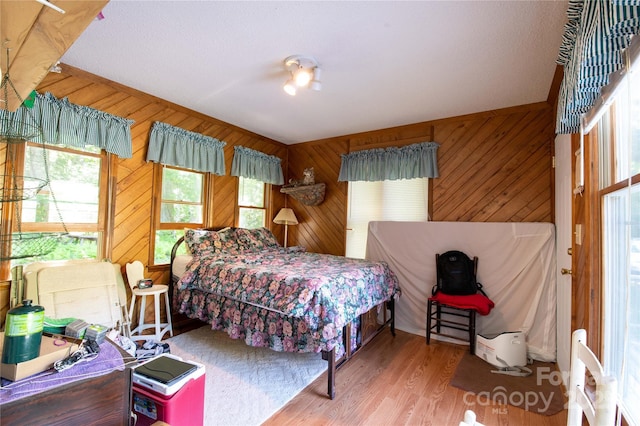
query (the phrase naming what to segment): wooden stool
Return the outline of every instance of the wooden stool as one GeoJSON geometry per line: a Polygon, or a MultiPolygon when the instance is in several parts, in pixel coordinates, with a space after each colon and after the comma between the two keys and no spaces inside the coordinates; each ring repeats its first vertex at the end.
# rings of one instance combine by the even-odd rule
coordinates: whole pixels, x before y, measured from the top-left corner
{"type": "Polygon", "coordinates": [[[130,340],[145,340],[150,339],[160,341],[165,333],[169,332],[172,337],[173,335],[171,316],[170,305],[167,285],[155,284],[147,288],[138,288],[137,283],[144,278],[144,265],[139,261],[135,261],[126,265],[127,278],[132,292],[132,296],[128,314],[131,320],[137,299],[141,299],[138,324],[131,332],[130,340]],[[145,324],[145,315],[146,301],[147,296],[154,296],[154,323],[145,324]],[[167,323],[161,323],[160,314],[160,298],[164,295],[165,304],[165,311],[167,319],[167,323]],[[154,329],[155,334],[142,334],[146,329],[154,329]]]}

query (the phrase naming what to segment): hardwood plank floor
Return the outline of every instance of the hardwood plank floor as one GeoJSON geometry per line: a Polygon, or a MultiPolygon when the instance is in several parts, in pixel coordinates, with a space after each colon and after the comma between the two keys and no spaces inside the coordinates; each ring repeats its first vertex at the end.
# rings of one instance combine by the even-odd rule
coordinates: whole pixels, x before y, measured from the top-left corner
{"type": "Polygon", "coordinates": [[[566,410],[552,416],[545,416],[507,405],[497,404],[491,401],[479,399],[473,394],[465,396],[466,392],[448,385],[459,361],[468,348],[432,340],[428,347],[423,337],[397,330],[395,339],[389,331],[384,331],[336,373],[336,398],[330,401],[326,395],[327,379],[326,372],[262,425],[268,426],[303,425],[458,425],[467,409],[475,410],[477,421],[487,426],[496,425],[539,425],[558,426],[566,424],[566,410]]]}

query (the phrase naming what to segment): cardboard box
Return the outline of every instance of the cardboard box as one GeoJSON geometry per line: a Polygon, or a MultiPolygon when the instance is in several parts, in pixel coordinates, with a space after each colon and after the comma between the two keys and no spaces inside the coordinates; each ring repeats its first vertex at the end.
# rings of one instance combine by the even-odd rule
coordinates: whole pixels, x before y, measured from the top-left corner
{"type": "MultiPolygon", "coordinates": [[[[50,369],[56,361],[63,359],[78,349],[78,344],[67,339],[62,338],[58,339],[43,335],[41,343],[40,353],[38,357],[31,360],[16,364],[6,364],[2,363],[0,366],[0,376],[11,381],[16,381],[43,371],[50,369]]],[[[0,332],[0,353],[4,342],[4,332],[0,332]]]]}

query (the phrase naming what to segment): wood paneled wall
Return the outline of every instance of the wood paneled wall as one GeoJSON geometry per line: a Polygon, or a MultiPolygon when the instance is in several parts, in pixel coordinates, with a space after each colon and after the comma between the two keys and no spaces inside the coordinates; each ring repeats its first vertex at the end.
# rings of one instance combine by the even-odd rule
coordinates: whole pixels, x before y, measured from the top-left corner
{"type": "MultiPolygon", "coordinates": [[[[347,183],[338,181],[342,154],[353,151],[431,141],[439,142],[438,158],[440,177],[432,180],[430,216],[435,221],[528,222],[553,221],[553,180],[552,161],[554,130],[552,106],[546,102],[355,134],[287,146],[237,127],[63,64],[62,74],[49,73],[37,89],[40,93],[47,92],[76,104],[84,105],[136,121],[132,127],[133,157],[128,159],[113,158],[115,187],[110,256],[111,260],[121,264],[137,259],[149,265],[153,195],[154,164],[145,162],[149,131],[154,121],[160,121],[226,141],[225,154],[227,175],[213,178],[213,226],[235,225],[237,189],[237,178],[229,176],[234,146],[241,145],[283,158],[284,179],[301,178],[304,168],[314,167],[316,181],[327,184],[325,201],[317,206],[306,206],[280,193],[280,187],[274,186],[270,192],[271,206],[268,217],[272,219],[280,208],[287,205],[294,209],[301,224],[289,227],[289,245],[303,245],[308,251],[342,255],[345,251],[347,200],[347,183]]],[[[168,268],[152,268],[148,275],[158,282],[168,282],[168,268]]],[[[282,242],[284,226],[267,224],[282,242]]]]}
{"type": "Polygon", "coordinates": [[[289,168],[285,174],[294,178],[301,179],[305,168],[314,167],[316,183],[326,183],[325,199],[319,206],[306,206],[291,197],[287,196],[287,203],[294,211],[298,219],[299,224],[295,226],[289,226],[289,243],[304,246],[309,251],[339,255],[345,255],[345,240],[347,197],[348,186],[346,182],[338,182],[341,159],[340,154],[348,152],[348,143],[344,140],[337,139],[289,146],[289,168]]]}
{"type": "Polygon", "coordinates": [[[307,207],[289,198],[288,203],[295,211],[301,224],[294,227],[296,243],[312,251],[343,255],[345,250],[347,199],[347,183],[337,181],[341,161],[340,154],[358,150],[399,146],[420,142],[433,141],[439,143],[438,162],[440,177],[432,180],[430,217],[436,221],[513,222],[553,222],[553,173],[552,164],[554,132],[554,119],[552,105],[544,102],[463,116],[344,136],[289,146],[289,176],[300,178],[304,168],[314,166],[317,182],[327,182],[327,193],[325,201],[317,207],[307,207]]]}
{"type": "MultiPolygon", "coordinates": [[[[110,259],[122,265],[136,259],[148,266],[150,262],[149,243],[153,237],[151,233],[153,206],[154,169],[162,166],[146,161],[149,133],[154,121],[161,121],[188,130],[216,138],[227,143],[225,151],[226,176],[215,176],[211,185],[213,202],[211,226],[233,226],[235,222],[237,198],[237,178],[229,175],[235,146],[240,145],[282,158],[286,170],[287,147],[283,144],[215,119],[69,66],[63,65],[63,73],[50,73],[37,88],[39,93],[50,92],[58,98],[68,98],[71,103],[87,106],[135,121],[131,129],[133,148],[133,155],[131,159],[117,158],[113,161],[116,182],[115,201],[113,212],[113,230],[110,259]]],[[[151,268],[148,275],[158,282],[169,282],[168,268],[151,268]]],[[[274,211],[284,205],[284,195],[274,188],[271,195],[274,211]]],[[[283,231],[274,227],[273,231],[281,238],[283,231]]]]}
{"type": "Polygon", "coordinates": [[[503,222],[532,222],[553,220],[552,209],[552,163],[554,132],[551,108],[546,103],[505,110],[500,113],[474,116],[457,123],[453,121],[435,125],[435,140],[442,144],[439,155],[440,165],[440,178],[434,180],[433,202],[434,220],[448,221],[503,222]]]}

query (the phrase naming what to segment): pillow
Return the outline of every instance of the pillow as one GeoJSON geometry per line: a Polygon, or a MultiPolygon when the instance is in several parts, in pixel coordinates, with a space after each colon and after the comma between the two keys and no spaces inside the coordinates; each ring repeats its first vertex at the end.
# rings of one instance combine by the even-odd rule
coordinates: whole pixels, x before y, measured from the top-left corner
{"type": "Polygon", "coordinates": [[[255,235],[257,241],[261,241],[265,247],[280,247],[280,245],[276,238],[272,232],[272,231],[264,227],[260,227],[262,228],[257,228],[252,230],[252,234],[255,235]]]}
{"type": "Polygon", "coordinates": [[[215,248],[216,242],[221,248],[220,237],[216,231],[186,228],[184,235],[184,240],[187,251],[187,253],[191,255],[200,254],[204,252],[215,252],[215,248]]]}
{"type": "Polygon", "coordinates": [[[242,253],[243,249],[240,243],[238,238],[237,229],[228,227],[217,232],[220,239],[220,246],[216,245],[215,253],[236,254],[242,253]]]}
{"type": "Polygon", "coordinates": [[[236,254],[242,251],[237,241],[234,229],[228,227],[218,231],[201,229],[185,229],[185,243],[188,249],[187,251],[192,255],[213,254],[225,253],[236,254]]]}
{"type": "Polygon", "coordinates": [[[253,229],[238,228],[236,231],[238,236],[239,243],[244,250],[249,251],[258,251],[270,248],[274,248],[280,246],[272,232],[266,228],[262,227],[253,229]]]}
{"type": "Polygon", "coordinates": [[[189,231],[193,229],[191,228],[184,228],[184,234],[183,232],[184,238],[184,242],[185,250],[187,255],[192,255],[192,252],[189,244],[187,238],[187,231],[189,231]]]}

